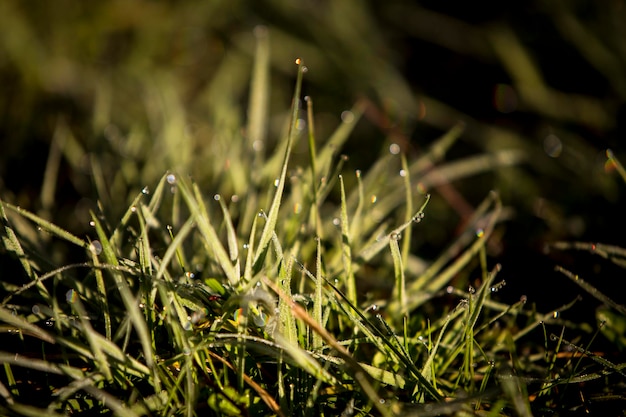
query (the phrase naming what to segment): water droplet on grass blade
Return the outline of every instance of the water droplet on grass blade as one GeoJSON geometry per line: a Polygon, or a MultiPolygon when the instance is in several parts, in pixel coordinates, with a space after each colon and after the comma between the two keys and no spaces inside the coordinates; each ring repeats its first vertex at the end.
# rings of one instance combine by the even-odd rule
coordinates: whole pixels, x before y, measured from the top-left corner
{"type": "Polygon", "coordinates": [[[350,111],[346,110],[341,113],[341,118],[342,122],[347,123],[352,123],[354,120],[354,114],[350,111]]]}
{"type": "Polygon", "coordinates": [[[221,198],[220,194],[215,194],[213,198],[214,198],[215,201],[219,201],[221,198]]]}
{"type": "Polygon", "coordinates": [[[170,184],[175,184],[176,182],[176,176],[173,174],[168,174],[166,177],[167,182],[170,184]]]}
{"type": "Polygon", "coordinates": [[[31,310],[33,314],[37,315],[41,312],[41,308],[37,305],[33,305],[32,309],[31,310]]]}
{"type": "Polygon", "coordinates": [[[400,153],[401,149],[399,145],[396,143],[392,143],[389,147],[389,151],[392,155],[396,155],[400,153]]]}
{"type": "Polygon", "coordinates": [[[75,302],[78,296],[77,292],[73,289],[71,289],[66,292],[66,301],[71,304],[75,302]]]}
{"type": "Polygon", "coordinates": [[[412,217],[412,221],[416,223],[422,222],[421,221],[425,216],[426,215],[422,212],[420,212],[416,214],[416,215],[412,217]]]}
{"type": "Polygon", "coordinates": [[[95,240],[90,243],[90,249],[93,253],[97,255],[101,254],[103,247],[102,249],[102,244],[97,240],[95,240]]]}
{"type": "Polygon", "coordinates": [[[150,192],[148,186],[145,186],[141,191],[143,194],[148,195],[150,192]]]}

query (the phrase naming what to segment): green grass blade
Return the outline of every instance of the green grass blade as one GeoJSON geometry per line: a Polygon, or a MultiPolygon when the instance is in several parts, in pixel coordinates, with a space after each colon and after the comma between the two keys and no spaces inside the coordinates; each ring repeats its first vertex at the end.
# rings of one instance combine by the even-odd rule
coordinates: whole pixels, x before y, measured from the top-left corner
{"type": "Polygon", "coordinates": [[[348,218],[346,197],[343,177],[339,175],[341,198],[341,238],[342,260],[344,272],[344,277],[346,288],[346,294],[352,305],[357,303],[356,285],[355,278],[352,267],[353,262],[351,246],[350,226],[348,218]]]}
{"type": "Polygon", "coordinates": [[[286,180],[287,169],[292,147],[297,131],[296,126],[300,108],[299,102],[303,76],[304,72],[306,72],[306,68],[301,59],[297,60],[298,68],[298,73],[295,90],[292,100],[291,121],[287,137],[287,144],[285,152],[280,175],[276,188],[273,200],[268,214],[268,218],[261,233],[254,260],[254,271],[257,272],[261,269],[261,263],[264,258],[276,226],[286,180]]]}
{"type": "Polygon", "coordinates": [[[42,229],[62,239],[80,247],[87,248],[88,244],[86,241],[78,237],[58,226],[26,210],[6,202],[1,203],[7,208],[30,220],[42,229]]]}
{"type": "MultiPolygon", "coordinates": [[[[111,272],[116,283],[118,290],[121,294],[125,309],[138,335],[143,351],[147,366],[153,370],[153,383],[157,391],[161,388],[154,366],[155,362],[150,335],[145,320],[139,307],[138,302],[132,293],[125,276],[118,270],[112,269],[111,272]]],[[[92,212],[92,220],[101,244],[103,257],[108,264],[115,266],[119,265],[117,257],[97,217],[92,212]]]]}

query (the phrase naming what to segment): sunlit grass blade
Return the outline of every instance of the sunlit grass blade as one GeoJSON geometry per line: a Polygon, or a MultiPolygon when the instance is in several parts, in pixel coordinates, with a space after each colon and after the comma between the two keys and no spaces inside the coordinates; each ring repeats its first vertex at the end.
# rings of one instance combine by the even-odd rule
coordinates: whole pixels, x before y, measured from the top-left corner
{"type": "MultiPolygon", "coordinates": [[[[476,229],[467,230],[467,236],[478,236],[447,268],[441,270],[451,259],[459,253],[461,244],[466,244],[459,240],[438,258],[417,280],[410,284],[408,288],[409,309],[415,308],[424,302],[433,292],[438,290],[444,286],[454,275],[469,263],[486,243],[492,232],[498,219],[501,209],[501,203],[496,192],[491,192],[489,197],[485,199],[477,209],[475,215],[477,217],[484,215],[492,204],[494,204],[494,209],[485,220],[485,224],[476,229]]],[[[470,227],[476,227],[473,223],[470,227]]]]}
{"type": "Polygon", "coordinates": [[[297,59],[298,68],[298,72],[295,90],[292,100],[291,119],[288,133],[287,134],[287,143],[281,170],[269,212],[267,220],[264,226],[257,246],[254,260],[253,271],[258,272],[261,268],[261,264],[264,259],[274,232],[278,218],[279,211],[283,195],[287,173],[287,169],[292,147],[297,131],[296,127],[300,108],[300,97],[303,75],[307,70],[301,59],[297,59]]]}
{"type": "MultiPolygon", "coordinates": [[[[146,323],[138,305],[138,302],[132,293],[125,276],[119,270],[110,270],[114,279],[123,301],[125,309],[136,331],[143,349],[143,351],[147,365],[153,369],[155,363],[150,336],[146,323]]],[[[102,253],[106,262],[114,266],[119,265],[118,258],[109,241],[97,217],[92,214],[92,219],[94,226],[102,247],[102,253]]],[[[152,374],[153,378],[153,382],[157,391],[161,388],[155,369],[152,374]]]]}
{"type": "MultiPolygon", "coordinates": [[[[2,243],[5,248],[14,254],[19,261],[24,271],[31,281],[32,282],[25,286],[36,285],[39,292],[45,300],[49,300],[50,295],[46,287],[40,282],[40,278],[37,274],[23,248],[17,235],[11,226],[4,210],[5,203],[0,199],[0,220],[2,223],[2,243]]],[[[0,305],[4,306],[12,296],[11,293],[5,297],[0,305]]]]}
{"type": "MultiPolygon", "coordinates": [[[[269,86],[270,52],[269,33],[268,28],[261,26],[257,26],[254,30],[254,34],[256,42],[255,56],[250,85],[250,97],[248,105],[247,146],[248,150],[253,152],[253,158],[252,173],[258,168],[263,161],[263,154],[262,150],[265,146],[266,142],[268,118],[269,86]]],[[[251,179],[254,183],[258,177],[252,174],[251,179]]]]}
{"type": "Polygon", "coordinates": [[[2,202],[3,206],[28,219],[44,230],[61,239],[80,247],[87,248],[88,244],[86,241],[76,236],[51,222],[40,217],[20,207],[18,207],[6,202],[2,202]]]}
{"type": "Polygon", "coordinates": [[[616,158],[612,150],[608,149],[607,148],[606,154],[608,161],[606,161],[610,163],[613,165],[620,175],[623,181],[626,183],[626,170],[619,160],[616,158]]]}
{"type": "Polygon", "coordinates": [[[181,193],[197,225],[198,229],[202,235],[207,248],[213,253],[219,266],[224,272],[230,284],[236,286],[239,281],[239,276],[220,240],[216,231],[211,223],[207,210],[205,206],[200,192],[196,184],[192,184],[190,189],[189,185],[184,181],[181,178],[178,183],[178,189],[181,193]]]}
{"type": "Polygon", "coordinates": [[[583,279],[578,275],[571,272],[560,266],[556,266],[555,269],[556,271],[561,273],[567,277],[583,289],[588,293],[603,303],[613,308],[619,312],[626,317],[626,306],[619,304],[614,301],[609,297],[601,292],[592,285],[583,279]]]}
{"type": "Polygon", "coordinates": [[[343,275],[346,288],[346,294],[352,305],[357,303],[356,283],[352,268],[353,262],[351,248],[350,223],[348,218],[346,196],[343,178],[341,175],[339,178],[340,183],[341,209],[341,245],[342,253],[343,275]]]}

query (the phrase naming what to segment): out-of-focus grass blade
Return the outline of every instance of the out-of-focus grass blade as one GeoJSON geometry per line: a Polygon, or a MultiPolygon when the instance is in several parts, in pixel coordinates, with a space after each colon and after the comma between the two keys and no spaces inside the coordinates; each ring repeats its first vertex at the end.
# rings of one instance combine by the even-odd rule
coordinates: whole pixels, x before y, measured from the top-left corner
{"type": "Polygon", "coordinates": [[[14,326],[20,330],[28,333],[46,342],[54,344],[56,339],[52,336],[42,329],[26,320],[18,315],[13,314],[13,312],[3,307],[0,307],[0,320],[10,325],[14,326]]]}
{"type": "Polygon", "coordinates": [[[294,94],[292,100],[291,121],[287,137],[287,144],[285,152],[280,175],[276,188],[273,200],[268,214],[268,218],[261,234],[255,255],[253,268],[254,272],[258,272],[261,268],[261,264],[264,259],[277,222],[280,206],[285,185],[288,164],[292,147],[297,131],[296,127],[300,108],[300,97],[303,75],[307,70],[300,58],[296,62],[298,65],[298,74],[294,94]]]}
{"type": "Polygon", "coordinates": [[[350,111],[344,112],[341,123],[321,149],[317,157],[317,176],[321,176],[325,172],[329,171],[332,160],[339,150],[350,136],[353,130],[363,113],[365,104],[358,101],[350,111]]]}
{"type": "Polygon", "coordinates": [[[620,175],[623,181],[626,183],[626,170],[619,160],[616,158],[612,150],[608,149],[607,148],[606,154],[608,161],[606,161],[610,163],[613,165],[620,175]]]}
{"type": "MultiPolygon", "coordinates": [[[[269,30],[263,26],[257,26],[254,30],[254,34],[256,41],[256,48],[250,87],[250,97],[248,105],[247,146],[247,150],[254,152],[253,168],[252,173],[263,161],[263,153],[262,151],[265,146],[267,132],[269,92],[270,87],[269,76],[270,64],[269,60],[270,56],[269,30]]],[[[251,179],[254,182],[258,177],[252,174],[251,179]]]]}
{"type": "Polygon", "coordinates": [[[78,237],[56,225],[26,210],[3,201],[4,206],[37,224],[42,229],[62,239],[81,247],[86,248],[88,247],[88,243],[84,240],[78,237]]]}

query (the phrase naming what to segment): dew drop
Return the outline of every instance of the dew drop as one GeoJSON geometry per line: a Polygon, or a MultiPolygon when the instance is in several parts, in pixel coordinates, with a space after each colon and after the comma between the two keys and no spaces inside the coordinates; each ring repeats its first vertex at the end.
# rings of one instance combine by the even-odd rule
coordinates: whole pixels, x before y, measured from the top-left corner
{"type": "Polygon", "coordinates": [[[549,134],[544,140],[543,146],[545,153],[549,156],[553,158],[558,158],[561,154],[563,150],[563,145],[561,139],[557,136],[553,134],[549,134]]]}
{"type": "Polygon", "coordinates": [[[421,221],[425,216],[426,215],[422,212],[418,212],[415,216],[412,217],[412,221],[416,223],[420,223],[421,221]]]}
{"type": "Polygon", "coordinates": [[[145,308],[145,303],[142,302],[138,304],[138,307],[141,309],[145,308]]]}
{"type": "Polygon", "coordinates": [[[381,398],[380,400],[379,398],[379,403],[381,404],[385,404],[386,402],[386,400],[381,398]]]}
{"type": "Polygon", "coordinates": [[[340,218],[336,217],[332,220],[333,225],[337,226],[338,228],[341,224],[341,222],[340,218]]]}
{"type": "Polygon", "coordinates": [[[239,196],[237,195],[232,195],[231,198],[231,202],[236,203],[239,201],[239,196]]]}
{"type": "Polygon", "coordinates": [[[254,322],[256,326],[261,328],[265,327],[268,321],[268,316],[264,313],[261,312],[259,315],[255,315],[254,318],[254,322]]]}
{"type": "Polygon", "coordinates": [[[191,349],[187,347],[186,346],[183,350],[183,355],[188,356],[191,354],[191,349]]]}
{"type": "Polygon", "coordinates": [[[37,315],[41,312],[41,308],[37,305],[33,305],[32,309],[31,310],[33,314],[37,315]]]}
{"type": "Polygon", "coordinates": [[[303,73],[307,73],[308,71],[308,67],[304,66],[302,66],[302,71],[303,73]]]}
{"type": "Polygon", "coordinates": [[[297,65],[300,65],[302,62],[301,58],[297,58],[295,61],[296,66],[297,65]]]}
{"type": "Polygon", "coordinates": [[[449,294],[452,294],[454,290],[454,287],[453,286],[449,286],[446,288],[446,292],[449,294]]]}
{"type": "Polygon", "coordinates": [[[195,278],[195,274],[193,272],[189,272],[189,271],[185,273],[185,276],[189,279],[193,279],[195,278]]]}
{"type": "Polygon", "coordinates": [[[406,174],[406,170],[402,169],[399,171],[399,175],[402,177],[406,177],[407,173],[406,174]]]}
{"type": "Polygon", "coordinates": [[[190,318],[185,322],[183,326],[184,330],[188,331],[192,329],[192,324],[190,318]]]}
{"type": "Polygon", "coordinates": [[[137,211],[137,207],[136,206],[132,206],[131,208],[131,212],[135,213],[137,211]]]}
{"type": "Polygon", "coordinates": [[[401,239],[401,234],[399,233],[394,232],[390,234],[390,239],[396,241],[402,240],[401,239]]]}
{"type": "Polygon", "coordinates": [[[275,179],[274,184],[275,188],[276,186],[277,188],[280,182],[280,179],[275,179]]]}
{"type": "Polygon", "coordinates": [[[54,322],[54,320],[55,319],[51,318],[45,321],[45,325],[50,327],[53,326],[54,322]]]}
{"type": "Polygon", "coordinates": [[[215,201],[219,201],[221,198],[220,194],[215,194],[213,198],[214,198],[215,201]]]}
{"type": "Polygon", "coordinates": [[[174,184],[176,183],[176,176],[174,174],[170,174],[168,175],[167,175],[166,179],[168,183],[173,185],[174,184]]]}
{"type": "Polygon", "coordinates": [[[484,235],[484,230],[480,228],[476,230],[476,235],[478,238],[482,238],[484,235]]]}
{"type": "Polygon", "coordinates": [[[559,315],[560,315],[558,311],[554,311],[552,314],[553,318],[555,318],[555,319],[559,317],[559,315]]]}
{"type": "Polygon", "coordinates": [[[103,249],[101,243],[97,240],[95,240],[90,243],[90,249],[93,253],[97,255],[101,254],[102,250],[103,249]]]}
{"type": "Polygon", "coordinates": [[[354,120],[354,114],[350,111],[343,111],[341,114],[341,118],[342,122],[347,123],[352,123],[354,120]]]}
{"type": "Polygon", "coordinates": [[[143,194],[148,195],[150,192],[148,186],[145,186],[141,191],[143,194]]]}
{"type": "Polygon", "coordinates": [[[73,289],[71,289],[66,292],[66,301],[71,304],[75,302],[76,301],[78,296],[77,292],[73,289]]]}
{"type": "Polygon", "coordinates": [[[264,144],[262,140],[255,140],[252,145],[254,151],[258,152],[264,149],[264,144]]]}
{"type": "Polygon", "coordinates": [[[246,250],[249,248],[249,244],[248,243],[244,243],[246,244],[243,244],[243,249],[246,250]]]}
{"type": "Polygon", "coordinates": [[[376,195],[372,195],[370,199],[371,203],[373,204],[377,202],[377,197],[376,195]]]}
{"type": "Polygon", "coordinates": [[[389,147],[389,151],[392,155],[396,155],[400,153],[401,149],[399,145],[396,143],[392,143],[389,147]]]}
{"type": "Polygon", "coordinates": [[[468,289],[468,291],[470,294],[474,294],[476,291],[474,287],[472,286],[471,285],[468,289]]]}
{"type": "Polygon", "coordinates": [[[520,302],[525,303],[527,302],[527,297],[526,295],[522,295],[520,298],[520,302]]]}
{"type": "Polygon", "coordinates": [[[362,173],[361,170],[356,170],[355,173],[356,177],[359,178],[360,178],[362,173]]]}

